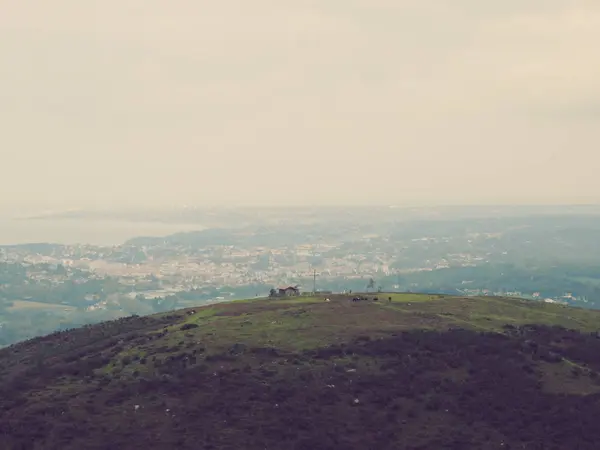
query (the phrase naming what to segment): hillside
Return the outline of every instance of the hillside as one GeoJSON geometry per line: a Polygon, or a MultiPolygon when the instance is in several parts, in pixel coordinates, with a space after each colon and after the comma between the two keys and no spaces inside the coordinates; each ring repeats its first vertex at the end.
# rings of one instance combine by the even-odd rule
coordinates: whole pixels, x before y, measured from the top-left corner
{"type": "Polygon", "coordinates": [[[0,350],[0,432],[4,449],[25,449],[308,449],[596,449],[600,434],[596,419],[600,414],[600,313],[556,305],[493,297],[473,298],[409,294],[380,294],[379,301],[352,301],[351,297],[310,298],[241,301],[144,317],[133,317],[46,336],[0,350]]]}

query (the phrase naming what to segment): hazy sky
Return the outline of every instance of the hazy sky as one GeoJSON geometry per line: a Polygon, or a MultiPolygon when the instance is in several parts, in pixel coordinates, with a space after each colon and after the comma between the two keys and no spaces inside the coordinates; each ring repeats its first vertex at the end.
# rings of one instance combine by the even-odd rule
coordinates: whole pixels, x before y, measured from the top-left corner
{"type": "Polygon", "coordinates": [[[70,208],[102,206],[190,204],[445,203],[508,203],[600,201],[600,0],[296,0],[174,0],[22,0],[5,2],[0,8],[0,211],[19,206],[70,208]]]}

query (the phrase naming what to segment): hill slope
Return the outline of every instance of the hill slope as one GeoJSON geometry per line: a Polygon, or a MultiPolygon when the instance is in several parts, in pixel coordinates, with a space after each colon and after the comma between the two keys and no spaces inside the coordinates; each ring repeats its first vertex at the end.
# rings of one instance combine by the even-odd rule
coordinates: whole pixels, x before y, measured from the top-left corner
{"type": "Polygon", "coordinates": [[[353,301],[349,297],[307,298],[242,301],[146,317],[133,317],[39,338],[0,350],[0,431],[5,449],[187,448],[192,449],[545,449],[597,448],[600,432],[595,420],[600,414],[600,338],[600,313],[514,299],[492,298],[465,298],[408,294],[383,294],[379,301],[353,301]]]}

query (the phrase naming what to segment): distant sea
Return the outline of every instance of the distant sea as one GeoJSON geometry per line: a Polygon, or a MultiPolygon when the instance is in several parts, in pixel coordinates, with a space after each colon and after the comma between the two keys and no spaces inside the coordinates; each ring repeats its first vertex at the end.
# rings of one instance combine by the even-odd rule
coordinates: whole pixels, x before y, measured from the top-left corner
{"type": "Polygon", "coordinates": [[[100,245],[117,245],[122,244],[128,239],[140,236],[164,236],[179,232],[201,230],[206,228],[198,225],[117,220],[102,220],[81,218],[73,219],[19,219],[0,217],[0,245],[9,245],[29,243],[85,244],[100,245]]]}

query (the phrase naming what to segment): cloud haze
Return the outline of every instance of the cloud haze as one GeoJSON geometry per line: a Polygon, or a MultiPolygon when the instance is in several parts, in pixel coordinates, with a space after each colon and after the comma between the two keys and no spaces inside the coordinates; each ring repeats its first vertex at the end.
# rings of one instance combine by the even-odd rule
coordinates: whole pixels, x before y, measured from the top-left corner
{"type": "Polygon", "coordinates": [[[68,208],[102,206],[192,204],[463,203],[550,203],[600,201],[600,60],[597,48],[600,38],[600,2],[557,0],[482,2],[478,0],[306,0],[291,2],[271,0],[202,2],[189,0],[20,1],[0,7],[0,163],[0,210],[21,205],[68,208]]]}

